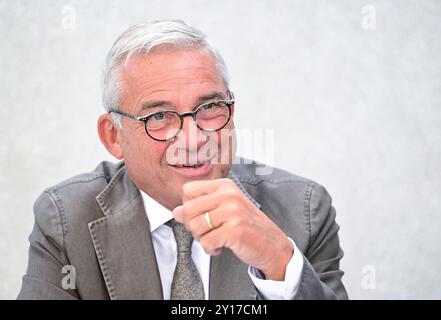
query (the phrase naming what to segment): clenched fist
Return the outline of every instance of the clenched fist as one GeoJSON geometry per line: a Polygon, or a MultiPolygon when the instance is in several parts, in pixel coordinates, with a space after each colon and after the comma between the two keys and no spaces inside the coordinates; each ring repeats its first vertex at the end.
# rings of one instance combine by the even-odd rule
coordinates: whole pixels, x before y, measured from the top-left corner
{"type": "Polygon", "coordinates": [[[241,261],[262,271],[267,279],[280,281],[284,280],[286,267],[292,257],[294,249],[290,241],[281,229],[277,226],[261,211],[254,205],[232,180],[226,178],[206,181],[194,181],[187,183],[183,186],[183,205],[175,208],[173,214],[176,220],[183,223],[186,227],[201,244],[206,252],[211,255],[219,255],[223,247],[229,248],[241,261]]]}

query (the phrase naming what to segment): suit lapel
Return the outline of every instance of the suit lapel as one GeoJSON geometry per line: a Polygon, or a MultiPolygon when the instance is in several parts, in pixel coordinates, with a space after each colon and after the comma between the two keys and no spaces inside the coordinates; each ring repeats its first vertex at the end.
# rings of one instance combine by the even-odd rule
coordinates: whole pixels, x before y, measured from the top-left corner
{"type": "Polygon", "coordinates": [[[230,300],[234,299],[243,300],[253,300],[257,299],[257,291],[248,273],[248,266],[242,262],[228,249],[224,248],[219,256],[212,257],[210,265],[210,279],[209,300],[230,300]]]}
{"type": "Polygon", "coordinates": [[[88,224],[92,240],[108,292],[111,299],[146,299],[151,300],[163,298],[162,288],[147,217],[140,192],[129,178],[123,166],[115,175],[104,190],[96,198],[105,216],[88,224]]]}

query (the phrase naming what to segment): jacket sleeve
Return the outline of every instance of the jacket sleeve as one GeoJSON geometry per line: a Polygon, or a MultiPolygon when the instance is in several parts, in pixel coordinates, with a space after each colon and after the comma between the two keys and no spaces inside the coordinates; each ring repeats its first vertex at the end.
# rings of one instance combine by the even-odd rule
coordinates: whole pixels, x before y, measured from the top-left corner
{"type": "Polygon", "coordinates": [[[335,221],[336,214],[331,202],[331,198],[325,189],[318,185],[314,184],[311,190],[309,202],[309,216],[310,238],[309,245],[303,256],[304,264],[298,290],[295,299],[349,299],[341,279],[344,273],[339,266],[339,261],[343,256],[343,252],[340,247],[338,233],[339,227],[335,221]]]}
{"type": "Polygon", "coordinates": [[[29,237],[30,244],[28,258],[28,265],[26,273],[23,277],[21,290],[18,295],[17,299],[36,299],[69,300],[79,298],[76,290],[71,288],[63,289],[62,283],[64,278],[69,274],[62,274],[63,266],[70,265],[64,249],[64,237],[63,226],[59,209],[56,203],[55,196],[49,192],[44,192],[37,200],[34,205],[34,214],[35,220],[33,229],[29,237]]]}

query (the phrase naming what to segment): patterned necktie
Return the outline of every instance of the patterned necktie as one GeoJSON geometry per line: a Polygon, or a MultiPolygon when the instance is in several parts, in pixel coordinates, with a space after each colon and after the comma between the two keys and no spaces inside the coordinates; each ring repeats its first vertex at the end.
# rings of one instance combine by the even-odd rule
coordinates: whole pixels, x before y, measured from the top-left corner
{"type": "Polygon", "coordinates": [[[204,300],[205,297],[204,292],[203,284],[197,269],[191,256],[191,247],[193,242],[193,238],[190,232],[186,230],[185,226],[173,219],[166,223],[166,224],[172,228],[177,244],[177,262],[173,278],[171,292],[171,300],[204,300]]]}

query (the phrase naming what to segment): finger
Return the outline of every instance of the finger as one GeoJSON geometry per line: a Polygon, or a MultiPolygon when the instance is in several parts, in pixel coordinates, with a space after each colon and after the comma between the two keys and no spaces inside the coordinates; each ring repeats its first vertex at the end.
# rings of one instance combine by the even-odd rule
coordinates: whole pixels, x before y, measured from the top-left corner
{"type": "Polygon", "coordinates": [[[182,204],[181,206],[176,207],[172,212],[173,216],[177,222],[183,223],[184,219],[184,212],[182,204]]]}
{"type": "Polygon", "coordinates": [[[209,225],[205,213],[197,216],[192,219],[188,222],[188,230],[192,233],[194,238],[198,240],[205,234],[215,229],[220,227],[224,223],[229,220],[230,214],[221,208],[219,208],[212,211],[208,211],[208,216],[212,226],[211,229],[209,225]]]}
{"type": "Polygon", "coordinates": [[[188,222],[188,229],[192,234],[195,239],[199,241],[200,237],[211,230],[212,230],[208,225],[208,224],[205,218],[205,214],[201,215],[199,215],[195,217],[188,222]]]}
{"type": "Polygon", "coordinates": [[[234,182],[228,179],[220,179],[223,180],[216,191],[210,194],[205,194],[195,198],[185,201],[183,205],[184,213],[184,217],[183,221],[187,224],[189,220],[193,219],[197,215],[203,214],[208,211],[211,211],[218,207],[223,206],[234,207],[234,203],[235,204],[241,203],[244,199],[249,201],[239,188],[234,184],[234,182]]]}
{"type": "Polygon", "coordinates": [[[221,186],[226,183],[235,183],[227,178],[222,178],[224,179],[202,180],[192,181],[187,183],[183,185],[183,202],[200,196],[209,194],[215,192],[221,186]]]}
{"type": "Polygon", "coordinates": [[[219,248],[212,251],[210,255],[213,256],[217,256],[221,254],[223,248],[219,248]]]}
{"type": "Polygon", "coordinates": [[[226,246],[226,238],[224,234],[223,236],[224,231],[223,228],[217,228],[209,232],[204,235],[198,240],[204,249],[206,253],[212,256],[220,254],[222,248],[226,246]]]}
{"type": "Polygon", "coordinates": [[[201,215],[208,211],[212,211],[221,205],[224,200],[223,194],[213,193],[212,194],[204,195],[187,201],[182,205],[183,213],[183,220],[186,224],[191,220],[197,216],[201,215]]]}

